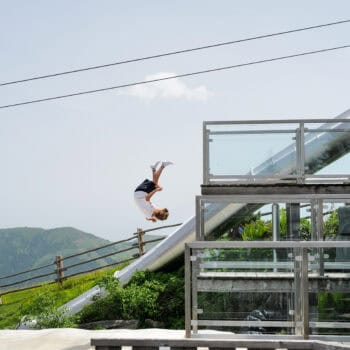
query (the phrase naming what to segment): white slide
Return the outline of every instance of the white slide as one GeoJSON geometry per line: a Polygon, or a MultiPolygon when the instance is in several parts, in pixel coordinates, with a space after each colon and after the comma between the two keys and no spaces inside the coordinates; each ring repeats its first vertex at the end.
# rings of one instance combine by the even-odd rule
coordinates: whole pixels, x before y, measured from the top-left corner
{"type": "MultiPolygon", "coordinates": [[[[193,241],[195,238],[195,218],[194,216],[177,228],[168,236],[144,255],[133,262],[122,270],[115,273],[114,276],[119,279],[122,284],[126,283],[136,271],[148,269],[151,270],[157,270],[184,252],[184,243],[193,241]]],[[[350,139],[346,133],[336,132],[319,132],[321,133],[308,134],[305,138],[305,152],[306,156],[305,163],[309,168],[310,173],[314,173],[350,151],[350,139]]],[[[295,146],[292,145],[287,147],[263,162],[254,169],[255,175],[262,174],[282,173],[290,174],[295,158],[295,146]]],[[[208,212],[206,212],[206,218],[205,227],[208,232],[223,223],[246,205],[244,204],[215,204],[208,205],[208,212]]],[[[97,286],[63,306],[69,309],[68,313],[73,314],[81,310],[83,306],[91,302],[92,297],[97,294],[102,292],[98,286],[97,286]]],[[[345,124],[336,121],[336,119],[350,119],[350,109],[336,117],[334,123],[330,124],[326,124],[327,129],[341,129],[345,124]]],[[[325,124],[319,128],[325,128],[325,124]]]]}

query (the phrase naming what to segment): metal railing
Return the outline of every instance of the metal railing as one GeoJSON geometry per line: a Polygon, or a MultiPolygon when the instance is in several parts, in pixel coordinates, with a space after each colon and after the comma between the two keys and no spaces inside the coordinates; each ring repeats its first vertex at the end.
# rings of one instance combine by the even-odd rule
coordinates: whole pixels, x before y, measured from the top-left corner
{"type": "Polygon", "coordinates": [[[182,224],[173,224],[145,230],[139,229],[133,233],[131,237],[80,252],[64,257],[57,255],[52,263],[29,269],[5,276],[0,276],[0,296],[11,293],[40,287],[44,285],[57,283],[61,284],[66,280],[72,277],[96,271],[110,267],[125,264],[136,259],[146,253],[145,246],[163,240],[166,236],[154,239],[145,240],[145,234],[154,231],[175,227],[182,224]],[[125,252],[130,252],[128,257],[117,260],[110,263],[95,267],[76,271],[78,267],[89,263],[93,263],[99,260],[117,256],[125,252]],[[115,248],[111,252],[91,258],[89,254],[108,248],[110,249],[115,248]],[[85,255],[87,259],[69,264],[65,266],[66,261],[85,255]],[[41,279],[46,281],[40,283],[22,286],[14,289],[13,286],[22,285],[28,282],[41,279]],[[33,274],[26,278],[13,280],[17,277],[25,274],[33,274]],[[118,250],[118,246],[130,242],[130,246],[118,250]],[[67,271],[73,271],[67,275],[67,271]],[[52,278],[45,279],[50,276],[52,278]]]}
{"type": "Polygon", "coordinates": [[[203,185],[226,184],[286,182],[309,183],[319,182],[328,183],[344,183],[350,180],[349,174],[313,174],[350,151],[350,119],[350,111],[346,111],[339,118],[329,119],[306,119],[272,120],[230,121],[206,121],[203,125],[203,185]],[[260,162],[266,155],[266,161],[260,162]]]}
{"type": "Polygon", "coordinates": [[[185,245],[185,320],[187,337],[196,336],[199,329],[210,327],[214,329],[224,328],[244,333],[263,329],[262,333],[281,331],[308,339],[311,335],[322,334],[322,329],[328,331],[330,340],[343,338],[350,342],[350,337],[343,334],[350,334],[350,322],[344,318],[338,319],[338,314],[324,321],[317,313],[323,310],[319,303],[321,293],[339,293],[345,295],[342,306],[350,310],[350,241],[209,241],[196,241],[185,245]],[[259,318],[257,310],[254,315],[244,308],[240,310],[219,310],[220,303],[215,306],[216,299],[212,295],[221,295],[236,294],[238,299],[251,293],[254,297],[252,304],[259,299],[256,293],[267,293],[268,297],[275,295],[277,300],[283,300],[284,310],[272,310],[261,312],[264,316],[259,318]],[[348,259],[337,261],[337,249],[347,250],[348,259]],[[336,329],[340,335],[334,335],[336,329]],[[276,255],[278,260],[274,261],[276,255]]]}

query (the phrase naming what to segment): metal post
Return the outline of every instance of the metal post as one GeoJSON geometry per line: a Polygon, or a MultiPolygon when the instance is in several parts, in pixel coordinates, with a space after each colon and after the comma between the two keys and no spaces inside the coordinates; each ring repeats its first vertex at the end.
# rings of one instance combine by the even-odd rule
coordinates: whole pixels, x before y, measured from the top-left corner
{"type": "Polygon", "coordinates": [[[197,251],[193,249],[191,253],[190,259],[192,268],[191,271],[191,285],[192,293],[191,291],[192,297],[192,318],[191,323],[194,335],[198,333],[198,324],[197,326],[198,318],[198,299],[197,292],[198,294],[197,282],[197,278],[199,270],[199,266],[198,257],[197,251]]]}
{"type": "Polygon", "coordinates": [[[300,161],[300,183],[305,183],[305,127],[304,123],[300,123],[300,137],[299,142],[300,140],[300,145],[299,149],[300,153],[299,157],[300,161]]]}
{"type": "Polygon", "coordinates": [[[313,241],[317,241],[318,239],[318,235],[317,230],[318,232],[317,217],[318,209],[317,200],[311,200],[310,217],[311,215],[311,240],[313,241]]]}
{"type": "Polygon", "coordinates": [[[302,334],[304,339],[309,339],[309,301],[308,278],[308,253],[307,248],[302,248],[301,254],[302,260],[301,259],[300,279],[301,301],[301,310],[300,310],[302,325],[302,334]]]}
{"type": "Polygon", "coordinates": [[[190,261],[191,254],[191,250],[188,245],[188,244],[185,243],[185,295],[185,332],[186,330],[185,337],[190,339],[191,335],[191,317],[192,313],[191,306],[191,259],[190,261]]]}
{"type": "Polygon", "coordinates": [[[145,246],[144,239],[144,232],[141,228],[137,228],[138,241],[139,255],[140,256],[144,255],[144,244],[145,246]]]}
{"type": "Polygon", "coordinates": [[[287,230],[287,239],[290,240],[300,240],[300,204],[298,203],[286,203],[286,208],[287,230]]]}
{"type": "Polygon", "coordinates": [[[302,310],[302,301],[301,278],[301,267],[302,253],[300,248],[294,248],[294,313],[295,331],[295,335],[302,335],[303,333],[301,325],[302,319],[301,308],[302,310]]]}
{"type": "MultiPolygon", "coordinates": [[[[324,236],[323,227],[323,208],[324,206],[323,199],[318,199],[317,202],[318,211],[317,212],[317,240],[319,241],[323,241],[324,236]]],[[[319,248],[318,250],[319,260],[319,272],[320,276],[324,276],[324,252],[323,248],[319,248]]]]}
{"type": "Polygon", "coordinates": [[[206,123],[204,121],[203,124],[203,184],[205,185],[209,184],[209,175],[210,171],[209,166],[209,131],[206,127],[206,123]]]}
{"type": "Polygon", "coordinates": [[[204,213],[205,209],[201,199],[201,196],[196,196],[196,216],[195,220],[196,225],[195,230],[196,228],[196,240],[198,241],[203,240],[205,239],[204,230],[205,230],[204,223],[204,213]]]}
{"type": "MultiPolygon", "coordinates": [[[[273,203],[272,206],[272,225],[273,241],[279,241],[280,239],[280,215],[279,204],[275,203],[273,203]]],[[[273,249],[273,262],[276,263],[277,261],[277,254],[276,249],[273,249]]],[[[274,272],[277,272],[277,268],[274,268],[274,272]]]]}
{"type": "Polygon", "coordinates": [[[55,261],[57,268],[57,281],[61,286],[63,283],[64,276],[63,267],[63,263],[62,256],[56,256],[56,260],[55,261]]]}
{"type": "Polygon", "coordinates": [[[304,183],[305,181],[305,157],[304,136],[304,123],[299,123],[299,127],[296,131],[296,167],[297,183],[304,183]]]}

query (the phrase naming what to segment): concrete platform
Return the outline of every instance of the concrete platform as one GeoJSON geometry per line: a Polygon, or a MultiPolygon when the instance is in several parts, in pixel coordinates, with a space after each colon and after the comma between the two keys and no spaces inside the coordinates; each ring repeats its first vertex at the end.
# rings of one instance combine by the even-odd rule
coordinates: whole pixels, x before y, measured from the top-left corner
{"type": "Polygon", "coordinates": [[[137,330],[120,329],[110,330],[88,330],[69,328],[63,328],[59,329],[29,330],[0,330],[0,349],[3,350],[86,350],[92,350],[96,348],[91,345],[91,339],[103,339],[144,338],[156,337],[158,339],[165,339],[169,338],[176,339],[183,339],[185,334],[184,330],[151,329],[137,330]]]}
{"type": "MultiPolygon", "coordinates": [[[[124,350],[131,350],[132,342],[136,340],[137,345],[141,344],[143,349],[152,344],[162,344],[161,350],[166,350],[166,344],[180,345],[187,341],[192,342],[192,345],[199,344],[201,348],[205,347],[205,341],[210,340],[213,345],[221,345],[227,349],[229,343],[232,349],[249,340],[251,345],[261,344],[260,348],[265,348],[261,339],[254,339],[254,336],[246,336],[235,335],[231,333],[206,330],[196,335],[196,338],[186,339],[184,330],[152,329],[130,330],[126,329],[104,330],[97,330],[93,331],[87,330],[67,328],[62,329],[26,330],[0,330],[0,350],[96,350],[95,345],[100,344],[100,349],[111,349],[115,348],[117,343],[130,346],[127,348],[123,346],[124,350]],[[228,338],[223,338],[226,334],[228,338]],[[236,337],[235,341],[232,337],[236,337]]],[[[289,345],[286,349],[307,349],[330,350],[350,350],[350,344],[338,342],[325,342],[321,340],[313,339],[306,348],[301,346],[306,343],[302,340],[285,338],[263,340],[273,346],[289,345]]]]}

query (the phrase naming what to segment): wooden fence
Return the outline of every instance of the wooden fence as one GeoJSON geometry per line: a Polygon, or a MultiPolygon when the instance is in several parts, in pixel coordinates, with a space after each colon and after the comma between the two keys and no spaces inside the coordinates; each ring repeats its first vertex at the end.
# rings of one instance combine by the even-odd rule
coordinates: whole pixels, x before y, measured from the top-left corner
{"type": "Polygon", "coordinates": [[[0,276],[0,302],[3,295],[19,291],[41,287],[41,286],[56,283],[63,284],[63,281],[67,280],[68,278],[111,267],[127,263],[145,254],[146,252],[145,248],[147,244],[154,243],[162,240],[167,236],[149,240],[145,240],[145,234],[154,231],[178,226],[182,224],[175,224],[173,225],[168,225],[146,230],[139,229],[130,237],[126,239],[114,242],[98,247],[64,257],[57,255],[53,262],[42,266],[5,276],[0,276]],[[67,274],[67,271],[71,270],[76,267],[120,254],[126,252],[130,252],[130,256],[121,260],[118,260],[108,264],[94,268],[67,274]],[[67,261],[70,259],[85,255],[100,250],[110,248],[115,246],[116,250],[106,254],[80,262],[70,264],[66,265],[67,261]],[[50,272],[43,273],[16,281],[2,282],[2,281],[41,270],[52,268],[50,272]],[[44,278],[49,276],[53,276],[44,282],[28,286],[28,285],[17,288],[11,288],[11,287],[35,280],[44,278]],[[137,241],[126,248],[118,249],[118,245],[134,240],[137,241]],[[131,251],[137,249],[136,253],[132,254],[131,251]]]}

